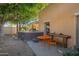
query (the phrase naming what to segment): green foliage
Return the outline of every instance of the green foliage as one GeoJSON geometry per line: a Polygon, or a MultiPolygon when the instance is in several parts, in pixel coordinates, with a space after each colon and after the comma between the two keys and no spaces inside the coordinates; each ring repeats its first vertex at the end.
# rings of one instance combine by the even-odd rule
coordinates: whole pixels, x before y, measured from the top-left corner
{"type": "Polygon", "coordinates": [[[10,21],[11,22],[16,23],[20,22],[18,23],[23,22],[24,22],[28,20],[32,20],[38,18],[38,16],[41,10],[42,10],[49,4],[46,4],[42,3],[44,4],[40,3],[20,3],[22,4],[16,3],[7,3],[9,4],[5,3],[7,4],[0,4],[0,22],[10,21]]]}
{"type": "Polygon", "coordinates": [[[26,31],[27,29],[27,27],[25,26],[21,27],[18,29],[21,31],[26,31]]]}
{"type": "Polygon", "coordinates": [[[62,54],[65,56],[79,56],[79,51],[73,50],[75,51],[71,50],[73,51],[67,51],[62,54]]]}

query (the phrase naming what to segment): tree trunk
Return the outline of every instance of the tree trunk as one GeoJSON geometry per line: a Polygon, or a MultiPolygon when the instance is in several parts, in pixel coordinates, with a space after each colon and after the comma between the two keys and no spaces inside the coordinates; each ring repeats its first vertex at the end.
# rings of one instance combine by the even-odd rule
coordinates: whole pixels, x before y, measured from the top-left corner
{"type": "Polygon", "coordinates": [[[17,24],[17,33],[19,30],[19,24],[17,24]]]}
{"type": "Polygon", "coordinates": [[[0,24],[0,34],[2,37],[3,33],[3,29],[2,31],[3,25],[4,24],[0,24]]]}

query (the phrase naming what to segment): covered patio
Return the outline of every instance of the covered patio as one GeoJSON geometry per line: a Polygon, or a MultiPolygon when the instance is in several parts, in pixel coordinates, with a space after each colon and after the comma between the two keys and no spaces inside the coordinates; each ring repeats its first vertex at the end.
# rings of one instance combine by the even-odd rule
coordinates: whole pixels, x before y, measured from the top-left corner
{"type": "MultiPolygon", "coordinates": [[[[75,46],[75,41],[73,41],[75,37],[73,29],[74,27],[73,28],[74,24],[73,26],[74,20],[71,24],[71,21],[70,23],[69,20],[70,19],[69,16],[71,17],[71,14],[73,13],[67,14],[62,18],[61,15],[62,15],[67,12],[67,13],[71,10],[70,8],[69,11],[64,12],[64,11],[62,12],[61,10],[63,6],[64,5],[67,9],[72,6],[79,6],[78,4],[69,4],[69,6],[66,4],[40,4],[42,3],[36,4],[38,3],[21,4],[15,3],[17,4],[1,4],[0,7],[1,12],[0,13],[0,56],[60,56],[67,55],[69,56],[73,55],[77,55],[75,56],[79,55],[79,48],[78,50],[75,46]],[[13,29],[13,27],[8,28],[4,28],[4,26],[3,26],[6,22],[10,22],[11,24],[9,25],[16,24],[15,29],[13,29]],[[59,12],[60,10],[62,14],[59,16],[60,11],[59,13],[56,13],[59,8],[59,12]],[[53,11],[52,7],[54,7],[57,9],[53,11]],[[69,19],[67,20],[66,21],[66,17],[67,15],[69,19]],[[71,28],[69,27],[72,27],[72,31],[70,30],[71,28]],[[53,13],[53,17],[52,19],[52,15],[53,13]],[[68,22],[68,24],[64,22],[68,22]],[[64,28],[65,26],[66,28],[66,29],[64,28]],[[55,17],[54,15],[55,13],[55,17]],[[53,19],[54,17],[54,21],[53,19]],[[59,22],[58,20],[59,18],[59,22]],[[64,18],[64,21],[63,20],[64,18]],[[71,25],[68,25],[69,24],[71,25]]],[[[73,8],[72,9],[73,10],[77,9],[72,7],[73,8]]]]}

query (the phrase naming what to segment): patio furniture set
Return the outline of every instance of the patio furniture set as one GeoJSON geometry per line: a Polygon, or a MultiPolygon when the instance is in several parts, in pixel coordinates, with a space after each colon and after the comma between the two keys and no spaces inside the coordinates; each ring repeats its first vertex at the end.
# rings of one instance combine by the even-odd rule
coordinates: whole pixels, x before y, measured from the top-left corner
{"type": "Polygon", "coordinates": [[[18,32],[18,38],[25,41],[29,41],[29,40],[37,42],[39,41],[43,42],[47,42],[49,48],[50,47],[52,43],[53,44],[57,47],[60,43],[64,48],[67,48],[67,42],[69,38],[70,40],[71,36],[67,35],[61,34],[50,33],[50,35],[46,34],[43,34],[43,32],[18,32]]]}
{"type": "Polygon", "coordinates": [[[29,40],[38,41],[47,42],[48,43],[48,47],[52,46],[51,45],[51,44],[55,44],[53,45],[58,46],[59,43],[61,43],[63,47],[67,47],[67,42],[70,37],[71,39],[71,36],[62,34],[61,32],[60,34],[54,33],[50,33],[50,22],[45,22],[44,25],[44,31],[43,32],[37,31],[23,32],[18,32],[18,38],[20,38],[20,39],[28,41],[29,40]]]}
{"type": "Polygon", "coordinates": [[[61,43],[64,48],[67,48],[67,42],[69,38],[70,38],[72,37],[67,35],[61,34],[55,34],[51,35],[44,35],[36,37],[41,41],[46,42],[48,43],[48,47],[52,46],[50,45],[53,44],[57,47],[59,43],[61,43]],[[60,41],[61,41],[62,42],[60,42],[60,41]]]}

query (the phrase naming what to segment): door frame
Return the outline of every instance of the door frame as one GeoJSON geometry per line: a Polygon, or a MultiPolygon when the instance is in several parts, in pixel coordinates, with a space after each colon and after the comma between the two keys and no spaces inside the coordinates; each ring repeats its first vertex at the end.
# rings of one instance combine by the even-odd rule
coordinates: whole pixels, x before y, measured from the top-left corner
{"type": "Polygon", "coordinates": [[[74,26],[75,34],[75,46],[78,47],[77,45],[78,41],[77,43],[77,36],[78,38],[77,33],[78,35],[77,30],[78,32],[77,27],[78,24],[77,19],[78,21],[77,17],[79,16],[79,12],[78,12],[73,15],[75,15],[74,19],[74,23],[75,27],[74,26]]]}

